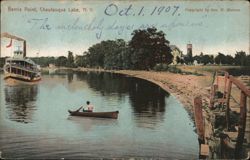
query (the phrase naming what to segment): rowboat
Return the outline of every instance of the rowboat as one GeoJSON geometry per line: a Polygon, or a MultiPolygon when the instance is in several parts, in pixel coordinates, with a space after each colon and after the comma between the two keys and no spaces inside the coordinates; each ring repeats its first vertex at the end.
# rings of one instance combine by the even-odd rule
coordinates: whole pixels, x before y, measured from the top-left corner
{"type": "Polygon", "coordinates": [[[71,116],[76,116],[91,117],[106,118],[110,118],[117,119],[118,117],[118,115],[119,111],[105,112],[80,112],[77,110],[78,111],[74,111],[68,110],[68,112],[69,112],[71,116]]]}

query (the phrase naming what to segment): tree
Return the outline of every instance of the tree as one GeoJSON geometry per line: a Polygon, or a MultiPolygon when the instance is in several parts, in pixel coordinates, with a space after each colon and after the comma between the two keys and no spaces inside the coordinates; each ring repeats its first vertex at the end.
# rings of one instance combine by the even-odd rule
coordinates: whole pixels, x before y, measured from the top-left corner
{"type": "Polygon", "coordinates": [[[74,63],[74,59],[73,52],[69,51],[68,52],[67,65],[67,67],[74,67],[75,66],[74,63]]]}
{"type": "Polygon", "coordinates": [[[246,66],[247,64],[247,57],[245,52],[243,51],[239,51],[241,52],[236,52],[236,54],[234,60],[235,61],[235,65],[246,66]]]}
{"type": "Polygon", "coordinates": [[[189,55],[185,55],[184,58],[185,65],[186,64],[192,64],[195,59],[189,55]]]}
{"type": "Polygon", "coordinates": [[[66,66],[67,62],[67,58],[64,56],[59,56],[56,60],[56,64],[55,62],[56,66],[62,67],[60,66],[66,66]]]}
{"type": "Polygon", "coordinates": [[[214,59],[213,55],[204,55],[203,57],[202,55],[201,62],[201,63],[205,65],[209,64],[213,64],[214,63],[214,59]]]}
{"type": "Polygon", "coordinates": [[[79,63],[81,63],[83,67],[90,67],[90,53],[86,51],[83,53],[82,59],[81,57],[81,62],[79,63]]]}
{"type": "Polygon", "coordinates": [[[75,65],[79,67],[86,67],[85,62],[85,56],[80,55],[76,55],[75,60],[75,65]]]}
{"type": "Polygon", "coordinates": [[[133,68],[131,54],[132,53],[130,48],[127,46],[122,50],[121,56],[122,54],[122,68],[125,69],[132,69],[133,68]]]}
{"type": "Polygon", "coordinates": [[[250,54],[248,54],[246,60],[246,66],[250,66],[250,54]]]}
{"type": "Polygon", "coordinates": [[[116,39],[118,40],[113,40],[101,41],[101,42],[90,47],[88,52],[87,52],[85,61],[88,66],[93,67],[101,67],[107,69],[125,69],[123,68],[129,69],[131,66],[131,61],[130,54],[127,43],[122,39],[116,39]]]}
{"type": "Polygon", "coordinates": [[[120,39],[119,40],[113,41],[110,40],[106,41],[103,42],[103,47],[105,52],[104,53],[104,68],[109,69],[121,69],[122,67],[122,54],[121,56],[122,50],[122,46],[125,46],[126,44],[126,42],[124,40],[120,39]]]}
{"type": "Polygon", "coordinates": [[[127,43],[122,39],[118,39],[114,41],[108,41],[105,47],[110,49],[106,50],[104,58],[104,67],[108,69],[121,69],[125,68],[129,65],[130,61],[129,55],[127,51],[127,43]],[[127,58],[129,59],[124,59],[127,58]],[[110,47],[107,47],[108,46],[110,47]]]}
{"type": "Polygon", "coordinates": [[[200,55],[197,55],[193,57],[193,60],[195,60],[200,64],[206,65],[207,64],[213,64],[214,63],[214,59],[213,55],[209,55],[205,54],[202,52],[201,51],[200,55]]]}
{"type": "Polygon", "coordinates": [[[104,51],[103,51],[104,49],[102,43],[103,45],[103,40],[102,42],[94,45],[89,48],[88,51],[89,54],[88,55],[89,66],[92,67],[103,67],[104,65],[104,51]]]}
{"type": "Polygon", "coordinates": [[[3,67],[5,63],[5,59],[7,58],[0,57],[0,67],[3,67]]]}
{"type": "MultiPolygon", "coordinates": [[[[184,56],[184,60],[185,64],[192,64],[194,61],[195,60],[199,63],[200,63],[200,59],[203,55],[202,51],[200,56],[195,56],[194,58],[192,55],[192,48],[188,48],[187,50],[187,54],[184,56]]],[[[189,43],[188,45],[190,45],[189,43]]]]}
{"type": "Polygon", "coordinates": [[[50,65],[48,64],[55,64],[55,57],[34,57],[32,58],[31,58],[34,62],[42,67],[46,67],[50,65]]]}
{"type": "Polygon", "coordinates": [[[226,55],[225,60],[225,64],[232,65],[234,64],[234,58],[230,55],[226,55]]]}
{"type": "Polygon", "coordinates": [[[176,60],[177,64],[183,64],[184,62],[184,60],[178,56],[177,55],[176,60]]]}
{"type": "Polygon", "coordinates": [[[225,60],[226,56],[222,53],[219,52],[217,56],[216,56],[214,60],[216,64],[227,64],[224,62],[226,62],[225,60]]]}
{"type": "MultiPolygon", "coordinates": [[[[101,42],[94,45],[89,48],[87,54],[83,57],[85,57],[85,65],[91,67],[101,67],[107,69],[152,69],[157,63],[161,63],[170,64],[173,58],[169,45],[169,41],[165,39],[165,34],[161,31],[159,31],[155,28],[149,28],[145,30],[135,30],[132,34],[133,36],[129,44],[122,39],[101,41],[101,42]]],[[[76,63],[81,65],[81,57],[76,57],[76,63]]]]}
{"type": "MultiPolygon", "coordinates": [[[[193,57],[192,60],[195,61],[196,60],[198,64],[202,63],[201,60],[202,62],[202,57],[199,55],[197,55],[193,57]]],[[[186,58],[186,60],[187,60],[187,59],[186,58]]]]}
{"type": "Polygon", "coordinates": [[[153,27],[154,28],[148,28],[145,30],[136,30],[132,33],[133,37],[129,43],[129,47],[131,48],[131,61],[134,69],[151,69],[158,63],[163,63],[170,64],[172,61],[173,57],[171,53],[171,48],[170,50],[169,44],[170,42],[165,38],[165,34],[161,31],[157,31],[157,29],[153,27]]]}

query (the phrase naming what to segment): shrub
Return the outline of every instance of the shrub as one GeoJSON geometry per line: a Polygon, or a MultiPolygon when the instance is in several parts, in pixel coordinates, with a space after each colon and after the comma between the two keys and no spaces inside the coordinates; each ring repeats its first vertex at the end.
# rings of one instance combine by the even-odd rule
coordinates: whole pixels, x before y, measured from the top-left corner
{"type": "Polygon", "coordinates": [[[167,71],[169,67],[168,66],[167,64],[162,64],[162,69],[163,71],[167,71]]]}
{"type": "Polygon", "coordinates": [[[162,66],[161,62],[160,64],[156,64],[153,68],[153,70],[158,71],[162,71],[163,66],[162,66]]]}
{"type": "Polygon", "coordinates": [[[166,64],[163,63],[160,63],[156,64],[153,68],[153,70],[158,71],[168,71],[169,66],[166,64]]]}
{"type": "Polygon", "coordinates": [[[175,66],[170,66],[169,68],[168,66],[168,71],[172,73],[182,73],[182,70],[178,68],[175,66]]]}

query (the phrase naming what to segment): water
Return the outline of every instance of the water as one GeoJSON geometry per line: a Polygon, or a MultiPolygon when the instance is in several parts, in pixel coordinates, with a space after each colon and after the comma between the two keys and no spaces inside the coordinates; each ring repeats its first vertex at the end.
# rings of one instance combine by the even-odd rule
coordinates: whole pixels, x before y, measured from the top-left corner
{"type": "Polygon", "coordinates": [[[198,159],[198,145],[197,136],[194,130],[194,125],[188,114],[181,104],[172,96],[157,86],[147,81],[121,75],[107,73],[81,72],[69,72],[61,71],[53,74],[44,74],[42,81],[37,84],[31,85],[11,85],[3,80],[3,76],[0,72],[0,149],[4,158],[71,158],[127,158],[134,157],[145,158],[198,159]],[[94,111],[110,111],[119,110],[119,115],[118,119],[104,119],[81,117],[71,117],[67,112],[68,109],[74,110],[85,104],[88,99],[95,106],[94,111]]]}

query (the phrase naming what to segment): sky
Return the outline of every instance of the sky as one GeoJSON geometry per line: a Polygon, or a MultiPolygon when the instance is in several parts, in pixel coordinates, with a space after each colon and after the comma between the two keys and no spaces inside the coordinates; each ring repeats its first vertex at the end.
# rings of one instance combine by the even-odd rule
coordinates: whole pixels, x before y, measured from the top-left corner
{"type": "MultiPolygon", "coordinates": [[[[63,0],[57,1],[43,0],[45,1],[25,0],[19,1],[1,1],[1,33],[6,32],[24,39],[27,41],[27,56],[31,57],[40,56],[67,56],[68,51],[72,51],[75,55],[81,55],[91,46],[104,40],[109,40],[122,39],[129,41],[132,37],[131,33],[137,29],[145,29],[148,27],[154,27],[164,32],[171,45],[176,45],[186,54],[186,47],[189,42],[193,45],[193,55],[201,54],[200,52],[207,54],[216,54],[220,52],[227,54],[233,55],[238,51],[244,50],[249,55],[249,34],[249,2],[245,1],[139,1],[130,1],[126,0],[122,1],[93,0],[77,1],[63,0]]],[[[9,56],[13,56],[13,51],[22,46],[22,42],[12,40],[12,47],[5,48],[10,43],[10,39],[1,37],[1,57],[9,56]]]]}

